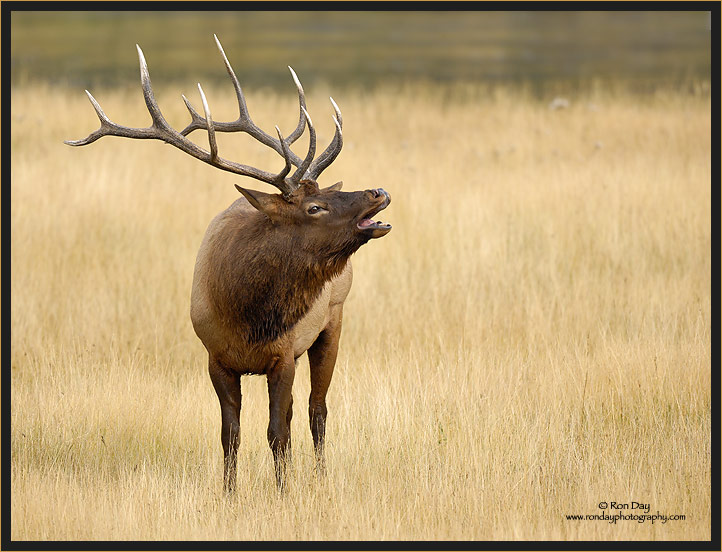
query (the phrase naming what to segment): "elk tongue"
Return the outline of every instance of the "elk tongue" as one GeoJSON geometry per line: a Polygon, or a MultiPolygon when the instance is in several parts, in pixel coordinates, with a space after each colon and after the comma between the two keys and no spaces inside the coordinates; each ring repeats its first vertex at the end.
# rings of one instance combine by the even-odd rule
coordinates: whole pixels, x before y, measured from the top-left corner
{"type": "Polygon", "coordinates": [[[369,219],[364,219],[357,225],[361,228],[370,226],[376,223],[373,220],[369,219]]]}

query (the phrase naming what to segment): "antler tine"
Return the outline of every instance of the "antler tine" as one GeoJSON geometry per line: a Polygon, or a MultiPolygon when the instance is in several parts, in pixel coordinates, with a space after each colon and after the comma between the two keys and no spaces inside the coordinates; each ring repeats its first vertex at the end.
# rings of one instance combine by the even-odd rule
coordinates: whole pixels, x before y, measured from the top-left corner
{"type": "Polygon", "coordinates": [[[337,120],[339,124],[342,128],[343,122],[342,115],[340,109],[332,97],[329,97],[335,112],[337,120]]]}
{"type": "Polygon", "coordinates": [[[294,70],[289,66],[288,66],[295,84],[298,90],[300,110],[299,111],[299,122],[296,128],[287,138],[287,144],[289,145],[295,142],[303,133],[305,127],[306,119],[303,112],[308,108],[306,107],[305,94],[303,88],[294,70]]]}
{"type": "Polygon", "coordinates": [[[171,129],[163,116],[153,94],[151,82],[146,60],[140,47],[136,43],[136,46],[139,58],[141,82],[145,102],[153,122],[153,127],[160,129],[171,129]]]}
{"type": "Polygon", "coordinates": [[[308,126],[310,135],[308,151],[306,157],[298,168],[290,178],[290,179],[296,187],[300,181],[305,175],[315,155],[316,145],[316,136],[315,129],[312,123],[312,121],[306,109],[302,107],[302,112],[306,119],[308,126]]]}
{"type": "Polygon", "coordinates": [[[275,128],[279,137],[280,142],[282,146],[284,157],[286,164],[283,170],[276,175],[276,179],[280,182],[283,182],[290,171],[292,167],[290,156],[290,151],[286,143],[281,134],[281,131],[277,125],[275,128]]]}
{"type": "Polygon", "coordinates": [[[240,84],[220,42],[217,36],[214,33],[214,39],[223,59],[227,71],[235,89],[239,106],[239,113],[240,111],[239,121],[246,122],[252,124],[243,93],[240,84]]]}
{"type": "Polygon", "coordinates": [[[207,99],[203,91],[200,83],[198,83],[198,88],[201,98],[204,110],[207,127],[210,151],[211,155],[211,161],[214,162],[218,157],[218,148],[212,119],[207,99]]]}
{"type": "Polygon", "coordinates": [[[335,159],[341,151],[343,144],[342,126],[343,120],[340,110],[334,100],[330,98],[332,104],[336,115],[333,119],[336,126],[336,130],[333,139],[329,145],[318,157],[311,165],[308,171],[308,177],[313,180],[316,180],[322,171],[326,169],[335,159]]]}
{"type": "Polygon", "coordinates": [[[181,96],[191,116],[192,120],[190,124],[184,129],[180,133],[181,135],[186,136],[195,129],[200,128],[205,128],[206,124],[204,119],[195,109],[185,95],[181,94],[181,96]]]}
{"type": "Polygon", "coordinates": [[[99,129],[93,132],[87,137],[85,139],[77,140],[65,140],[64,143],[73,146],[80,146],[89,144],[104,136],[112,133],[112,130],[116,125],[107,117],[99,104],[88,90],[84,90],[97,114],[101,125],[99,129]]]}

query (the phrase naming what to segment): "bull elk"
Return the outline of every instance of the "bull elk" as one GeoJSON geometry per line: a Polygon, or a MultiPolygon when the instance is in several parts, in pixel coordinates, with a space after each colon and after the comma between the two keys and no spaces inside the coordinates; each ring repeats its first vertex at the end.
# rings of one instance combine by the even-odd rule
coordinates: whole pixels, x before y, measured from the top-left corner
{"type": "Polygon", "coordinates": [[[100,128],[81,140],[65,142],[73,146],[87,145],[104,136],[162,140],[197,159],[222,170],[259,180],[277,188],[281,193],[267,193],[235,186],[242,196],[211,220],[197,256],[192,287],[190,312],[193,328],[208,352],[208,371],[220,403],[224,490],[235,490],[241,396],[240,375],[266,375],[269,395],[269,421],[267,437],[273,455],[277,485],[283,489],[289,456],[295,362],[304,353],[308,354],[311,384],[309,417],[317,464],[322,472],[324,464],[324,440],[327,414],[326,397],[336,360],[342,324],[343,306],[352,282],[351,254],[371,239],[387,235],[392,226],[371,218],[390,204],[390,196],[382,188],[342,193],[340,182],[321,189],[317,182],[319,175],[336,159],[343,145],[341,112],[333,100],[335,133],[328,147],[316,157],[316,132],[307,110],[303,89],[293,69],[289,68],[298,91],[300,110],[298,126],[285,139],[276,126],[277,139],[254,125],[236,76],[219,41],[214,37],[237,95],[239,118],[231,122],[214,122],[203,89],[198,85],[204,112],[203,116],[182,96],[192,120],[180,133],[169,125],[156,102],[143,52],[137,46],[143,95],[153,123],[149,128],[132,128],[112,123],[90,93],[86,92],[100,120],[100,128]],[[276,174],[224,159],[218,155],[216,132],[245,132],[281,155],[286,165],[276,174]],[[291,146],[309,128],[309,147],[303,159],[291,151],[291,146]],[[194,130],[207,130],[209,149],[203,149],[187,138],[194,130]]]}

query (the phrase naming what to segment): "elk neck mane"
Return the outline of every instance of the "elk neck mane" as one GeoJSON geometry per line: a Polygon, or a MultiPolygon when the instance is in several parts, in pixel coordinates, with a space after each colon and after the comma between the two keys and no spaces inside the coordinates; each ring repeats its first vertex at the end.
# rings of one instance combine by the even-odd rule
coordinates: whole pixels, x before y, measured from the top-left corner
{"type": "Polygon", "coordinates": [[[287,227],[275,225],[262,213],[243,209],[242,215],[237,211],[225,219],[225,223],[210,245],[215,249],[218,261],[214,271],[208,274],[210,298],[214,308],[227,327],[235,327],[248,344],[260,345],[274,341],[288,332],[309,310],[327,282],[342,272],[350,257],[366,240],[354,240],[337,244],[333,247],[314,248],[313,244],[304,243],[303,238],[287,227]]]}

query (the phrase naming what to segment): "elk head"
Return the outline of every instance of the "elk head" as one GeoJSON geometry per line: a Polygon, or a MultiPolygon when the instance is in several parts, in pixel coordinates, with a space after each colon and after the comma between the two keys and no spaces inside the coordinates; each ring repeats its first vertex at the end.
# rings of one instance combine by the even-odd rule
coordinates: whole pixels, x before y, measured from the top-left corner
{"type": "Polygon", "coordinates": [[[147,64],[141,48],[136,45],[139,57],[141,81],[145,102],[152,119],[152,126],[145,128],[134,128],[118,125],[108,118],[90,92],[86,92],[100,120],[101,127],[84,139],[64,142],[73,146],[87,145],[106,135],[140,139],[158,139],[170,144],[193,157],[220,169],[259,180],[278,188],[281,194],[272,194],[236,187],[247,200],[274,225],[291,225],[305,236],[311,244],[320,244],[332,234],[337,246],[355,250],[370,239],[380,237],[391,231],[391,225],[370,219],[390,203],[390,195],[381,188],[357,192],[341,192],[341,182],[320,190],[316,180],[321,172],[333,162],[340,152],[343,144],[341,111],[330,97],[335,113],[333,119],[336,127],[334,137],[326,149],[316,158],[316,132],[307,110],[303,88],[293,69],[289,69],[298,90],[300,112],[298,125],[288,137],[284,138],[276,125],[277,139],[266,133],[254,124],[250,117],[239,82],[217,37],[213,35],[235,90],[239,108],[239,118],[231,122],[217,122],[212,119],[208,102],[200,84],[198,88],[205,116],[200,115],[186,97],[181,96],[191,116],[191,122],[179,133],[167,123],[153,95],[147,64]],[[275,174],[219,157],[215,132],[217,132],[245,132],[280,154],[286,163],[282,170],[275,174]],[[309,145],[306,156],[302,159],[289,148],[303,133],[307,125],[309,130],[309,145]],[[208,135],[209,149],[205,150],[187,138],[190,133],[204,128],[208,135]]]}
{"type": "Polygon", "coordinates": [[[236,186],[239,192],[261,213],[275,226],[292,226],[295,234],[302,238],[298,240],[305,249],[333,254],[343,251],[349,255],[370,239],[383,236],[391,230],[391,225],[371,219],[377,213],[387,207],[390,202],[390,196],[385,190],[380,189],[352,192],[341,192],[342,181],[321,190],[315,181],[305,180],[287,197],[277,194],[269,194],[236,186]]]}

